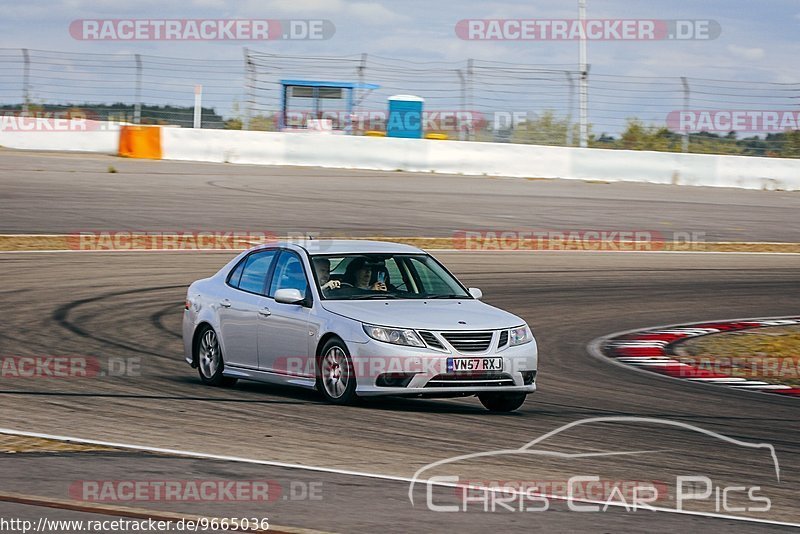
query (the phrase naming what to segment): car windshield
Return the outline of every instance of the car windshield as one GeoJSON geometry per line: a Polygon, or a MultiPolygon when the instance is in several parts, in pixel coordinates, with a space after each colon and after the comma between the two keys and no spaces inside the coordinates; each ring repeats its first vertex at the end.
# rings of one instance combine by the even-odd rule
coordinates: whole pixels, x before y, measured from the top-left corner
{"type": "Polygon", "coordinates": [[[462,285],[440,264],[428,254],[353,254],[349,255],[316,255],[311,257],[316,282],[323,299],[332,300],[433,299],[457,299],[472,298],[462,285]]]}

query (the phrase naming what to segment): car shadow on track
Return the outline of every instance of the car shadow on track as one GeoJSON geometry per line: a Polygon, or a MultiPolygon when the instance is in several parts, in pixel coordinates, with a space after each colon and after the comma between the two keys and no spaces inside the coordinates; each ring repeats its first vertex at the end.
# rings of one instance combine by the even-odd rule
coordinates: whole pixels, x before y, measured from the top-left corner
{"type": "MultiPolygon", "coordinates": [[[[226,400],[230,402],[253,402],[299,404],[314,404],[327,405],[326,401],[315,391],[289,386],[261,383],[253,381],[240,380],[235,386],[228,388],[211,388],[202,384],[198,378],[186,376],[187,377],[165,377],[165,379],[185,385],[195,385],[202,390],[211,391],[209,400],[226,400]],[[216,395],[224,392],[232,394],[237,393],[267,395],[273,398],[261,401],[252,397],[245,399],[233,399],[216,395]]],[[[474,406],[459,402],[455,402],[451,399],[432,399],[397,397],[373,397],[359,399],[358,403],[353,406],[345,407],[351,409],[366,409],[393,412],[411,412],[465,414],[474,414],[478,413],[495,416],[520,416],[519,412],[503,414],[499,413],[490,413],[475,400],[474,406]]]]}
{"type": "Polygon", "coordinates": [[[450,414],[462,414],[469,415],[482,414],[487,416],[518,417],[522,415],[520,412],[502,413],[489,412],[475,400],[475,405],[470,405],[460,402],[456,402],[452,399],[435,399],[392,397],[382,397],[378,398],[362,399],[360,406],[380,411],[395,412],[416,412],[450,414]]]}
{"type": "Polygon", "coordinates": [[[67,397],[90,398],[125,399],[148,400],[194,401],[206,401],[236,403],[279,404],[304,404],[303,402],[277,399],[249,399],[206,396],[170,395],[127,394],[121,393],[89,392],[45,391],[31,392],[33,391],[22,391],[0,390],[0,395],[11,395],[39,397],[67,397]]]}

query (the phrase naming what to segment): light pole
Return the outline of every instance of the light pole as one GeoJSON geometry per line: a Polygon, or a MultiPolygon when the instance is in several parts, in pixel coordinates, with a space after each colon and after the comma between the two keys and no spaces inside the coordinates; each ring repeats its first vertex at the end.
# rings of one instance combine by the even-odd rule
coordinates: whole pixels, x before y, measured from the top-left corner
{"type": "Polygon", "coordinates": [[[580,131],[580,147],[586,148],[588,145],[588,78],[587,55],[587,50],[586,27],[585,23],[586,17],[586,0],[579,0],[579,18],[581,27],[580,38],[580,131]]]}
{"type": "MultiPolygon", "coordinates": [[[[684,111],[688,111],[690,104],[690,89],[687,77],[681,77],[681,81],[683,86],[684,101],[683,105],[684,111]]],[[[689,147],[690,133],[688,129],[683,133],[682,144],[682,152],[686,153],[689,151],[689,147]]]]}

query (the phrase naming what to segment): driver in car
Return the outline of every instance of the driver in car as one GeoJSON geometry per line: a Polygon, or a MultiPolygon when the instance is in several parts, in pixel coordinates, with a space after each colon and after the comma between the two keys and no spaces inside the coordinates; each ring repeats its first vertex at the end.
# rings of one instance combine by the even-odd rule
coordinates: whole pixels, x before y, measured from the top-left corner
{"type": "Polygon", "coordinates": [[[315,258],[313,261],[314,267],[321,290],[326,290],[339,289],[341,286],[341,282],[337,280],[330,280],[330,261],[326,258],[315,258]]]}

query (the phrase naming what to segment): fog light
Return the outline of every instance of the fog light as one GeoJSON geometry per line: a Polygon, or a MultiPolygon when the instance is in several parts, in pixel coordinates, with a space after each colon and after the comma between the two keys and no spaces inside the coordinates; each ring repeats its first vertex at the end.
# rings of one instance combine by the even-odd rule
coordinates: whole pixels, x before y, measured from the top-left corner
{"type": "Polygon", "coordinates": [[[533,384],[534,381],[537,373],[536,371],[524,371],[520,374],[522,374],[523,382],[524,385],[529,385],[533,384]]]}
{"type": "Polygon", "coordinates": [[[406,387],[414,377],[416,373],[386,373],[379,375],[376,381],[376,386],[381,387],[406,387]]]}

